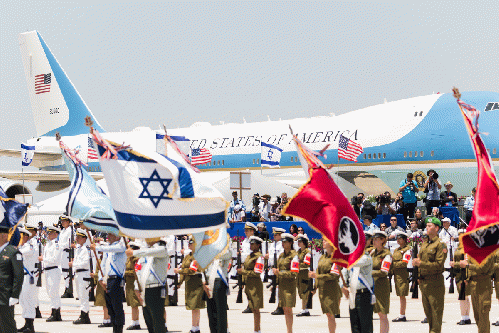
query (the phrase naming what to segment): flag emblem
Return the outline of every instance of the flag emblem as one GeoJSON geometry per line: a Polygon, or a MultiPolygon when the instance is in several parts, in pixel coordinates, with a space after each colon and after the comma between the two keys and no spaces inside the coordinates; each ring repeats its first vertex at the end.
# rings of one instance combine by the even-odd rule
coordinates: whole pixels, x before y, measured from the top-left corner
{"type": "Polygon", "coordinates": [[[210,162],[212,158],[212,154],[211,153],[208,149],[204,148],[192,149],[191,154],[191,161],[192,165],[197,165],[204,164],[210,162]]]}
{"type": "Polygon", "coordinates": [[[35,76],[35,93],[38,94],[49,92],[50,92],[51,77],[51,73],[47,74],[40,74],[35,76]]]}
{"type": "Polygon", "coordinates": [[[98,159],[98,156],[96,151],[93,146],[93,143],[91,137],[88,137],[88,145],[87,158],[90,159],[98,159]]]}
{"type": "MultiPolygon", "coordinates": [[[[140,181],[143,187],[143,189],[138,198],[145,198],[150,199],[156,209],[162,199],[170,200],[171,199],[168,195],[168,187],[172,181],[172,179],[165,179],[161,178],[159,174],[155,168],[153,172],[149,178],[139,178],[140,181]],[[158,195],[152,195],[149,190],[149,185],[153,182],[158,182],[161,186],[160,190],[162,192],[158,195]]],[[[158,190],[156,187],[154,190],[158,190]]]]}
{"type": "Polygon", "coordinates": [[[357,143],[353,141],[342,135],[340,137],[338,149],[338,157],[347,160],[355,162],[357,162],[357,158],[362,152],[363,154],[363,148],[357,143]]]}
{"type": "Polygon", "coordinates": [[[351,254],[357,249],[360,238],[359,233],[355,224],[352,219],[345,215],[340,221],[338,233],[338,241],[339,249],[342,254],[347,255],[351,254]]]}

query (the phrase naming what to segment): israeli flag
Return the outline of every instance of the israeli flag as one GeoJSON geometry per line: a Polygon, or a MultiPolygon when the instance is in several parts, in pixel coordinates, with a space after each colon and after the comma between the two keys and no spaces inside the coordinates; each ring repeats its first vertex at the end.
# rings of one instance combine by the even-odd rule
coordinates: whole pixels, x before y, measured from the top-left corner
{"type": "Polygon", "coordinates": [[[22,143],[21,145],[22,153],[22,166],[29,166],[31,163],[32,162],[35,150],[35,146],[29,146],[22,143]]]}
{"type": "Polygon", "coordinates": [[[21,203],[13,199],[8,197],[0,186],[0,225],[5,226],[11,228],[15,227],[9,233],[9,241],[11,245],[18,246],[20,238],[20,234],[16,227],[19,223],[24,217],[26,215],[29,204],[21,203]]]}
{"type": "Polygon", "coordinates": [[[98,154],[102,170],[107,183],[112,205],[121,231],[128,236],[136,238],[149,238],[165,236],[172,234],[184,234],[207,231],[224,225],[226,219],[225,215],[229,204],[214,187],[202,183],[198,176],[173,147],[169,143],[167,150],[168,156],[162,155],[154,151],[135,151],[129,148],[121,148],[113,143],[107,143],[96,136],[93,140],[101,143],[98,147],[98,154]],[[114,150],[112,158],[104,157],[114,150]],[[101,144],[108,144],[109,146],[104,148],[101,144]]]}
{"type": "Polygon", "coordinates": [[[281,157],[282,149],[274,145],[266,143],[262,141],[261,142],[261,163],[262,167],[272,167],[270,168],[280,167],[280,161],[281,157]]]}
{"type": "Polygon", "coordinates": [[[226,226],[223,226],[217,229],[199,233],[193,233],[195,249],[193,254],[194,258],[197,262],[201,269],[205,269],[208,265],[222,253],[228,250],[229,244],[230,244],[226,226]]]}
{"type": "MultiPolygon", "coordinates": [[[[170,136],[171,139],[176,143],[178,147],[186,156],[190,156],[190,139],[189,139],[184,136],[170,136]]],[[[165,135],[164,134],[156,133],[156,140],[160,140],[163,142],[157,144],[157,152],[160,153],[164,153],[165,150],[164,145],[164,139],[165,135]]]]}
{"type": "Polygon", "coordinates": [[[68,156],[63,149],[62,154],[66,168],[68,172],[71,184],[66,211],[70,216],[80,219],[88,228],[103,232],[119,235],[119,227],[109,198],[96,183],[96,182],[81,165],[68,156]]]}

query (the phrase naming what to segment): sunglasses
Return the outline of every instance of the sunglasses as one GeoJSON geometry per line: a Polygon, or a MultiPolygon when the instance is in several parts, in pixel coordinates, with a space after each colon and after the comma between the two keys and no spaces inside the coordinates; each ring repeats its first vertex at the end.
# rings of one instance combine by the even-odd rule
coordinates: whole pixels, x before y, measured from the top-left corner
{"type": "Polygon", "coordinates": [[[389,221],[397,221],[397,219],[392,219],[389,221]]]}

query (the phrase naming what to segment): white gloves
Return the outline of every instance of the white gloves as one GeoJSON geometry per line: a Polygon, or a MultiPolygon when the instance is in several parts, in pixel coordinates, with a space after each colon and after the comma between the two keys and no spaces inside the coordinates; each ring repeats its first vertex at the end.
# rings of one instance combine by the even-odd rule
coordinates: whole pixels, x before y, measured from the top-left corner
{"type": "Polygon", "coordinates": [[[9,306],[12,306],[20,302],[19,301],[17,298],[16,298],[9,298],[9,306]]]}

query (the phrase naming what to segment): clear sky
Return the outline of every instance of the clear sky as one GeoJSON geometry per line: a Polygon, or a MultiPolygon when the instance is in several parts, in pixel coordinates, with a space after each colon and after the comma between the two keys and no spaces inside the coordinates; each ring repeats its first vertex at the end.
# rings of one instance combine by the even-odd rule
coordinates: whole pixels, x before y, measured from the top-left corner
{"type": "MultiPolygon", "coordinates": [[[[499,1],[377,2],[198,2],[74,1],[70,2],[44,1],[23,2],[3,0],[0,11],[0,128],[2,148],[19,148],[21,142],[36,135],[18,44],[18,33],[37,29],[101,125],[108,131],[130,130],[140,125],[156,129],[163,123],[169,128],[190,126],[195,121],[221,122],[263,121],[269,115],[271,120],[342,113],[380,103],[439,92],[449,92],[454,84],[463,91],[474,90],[498,91],[499,5],[499,1]]],[[[20,170],[20,161],[1,158],[0,169],[20,170]]]]}

